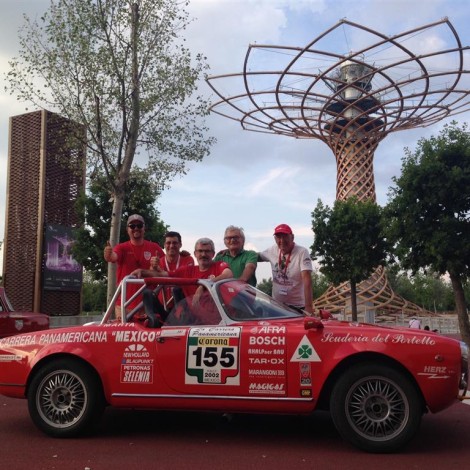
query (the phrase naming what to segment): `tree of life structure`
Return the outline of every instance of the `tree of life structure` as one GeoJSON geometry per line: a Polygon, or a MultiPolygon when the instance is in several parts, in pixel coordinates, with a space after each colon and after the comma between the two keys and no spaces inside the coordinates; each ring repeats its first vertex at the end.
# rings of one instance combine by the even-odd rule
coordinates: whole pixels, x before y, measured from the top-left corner
{"type": "MultiPolygon", "coordinates": [[[[463,47],[455,29],[448,19],[444,19],[392,36],[388,36],[364,26],[344,19],[321,34],[304,47],[265,45],[249,45],[242,72],[208,77],[207,82],[219,98],[211,107],[212,112],[240,122],[242,129],[306,139],[318,139],[326,143],[335,155],[337,166],[336,198],[341,201],[355,195],[359,200],[376,200],[373,164],[374,154],[380,142],[390,133],[434,124],[450,116],[470,110],[469,70],[464,69],[464,54],[470,47],[463,47]],[[280,66],[273,70],[263,70],[267,61],[275,57],[280,66]],[[334,52],[346,40],[348,53],[334,52]],[[350,38],[356,52],[351,52],[348,39],[350,38]],[[443,44],[442,49],[436,50],[435,44],[443,44]]],[[[396,294],[390,287],[384,267],[378,267],[371,277],[357,286],[357,308],[397,312],[408,315],[420,314],[422,309],[396,294]]],[[[326,293],[314,301],[316,308],[328,308],[331,312],[345,311],[350,301],[350,287],[348,282],[329,288],[326,293]]]]}

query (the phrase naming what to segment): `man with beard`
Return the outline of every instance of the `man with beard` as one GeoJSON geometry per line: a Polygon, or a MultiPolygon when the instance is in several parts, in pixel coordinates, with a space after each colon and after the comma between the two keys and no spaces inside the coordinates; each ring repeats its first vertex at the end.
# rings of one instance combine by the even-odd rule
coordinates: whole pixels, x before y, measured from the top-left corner
{"type": "MultiPolygon", "coordinates": [[[[124,277],[131,274],[135,269],[149,269],[151,257],[156,256],[164,256],[164,252],[158,243],[149,241],[144,239],[145,231],[145,219],[140,215],[134,214],[128,217],[127,224],[127,233],[129,237],[128,241],[118,244],[113,248],[108,241],[104,250],[104,259],[109,263],[117,263],[116,281],[118,286],[124,277]]],[[[138,290],[139,286],[135,285],[129,285],[127,289],[127,297],[129,298],[138,290]]],[[[115,314],[117,319],[122,320],[120,298],[116,303],[115,314]]],[[[127,310],[132,309],[135,305],[135,301],[133,305],[128,305],[127,310]]]]}

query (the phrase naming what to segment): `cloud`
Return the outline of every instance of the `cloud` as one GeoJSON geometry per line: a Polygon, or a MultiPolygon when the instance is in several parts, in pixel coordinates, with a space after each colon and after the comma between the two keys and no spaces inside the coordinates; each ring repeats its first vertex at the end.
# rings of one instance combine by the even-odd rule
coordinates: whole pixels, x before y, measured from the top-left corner
{"type": "MultiPolygon", "coordinates": [[[[336,165],[334,156],[326,144],[318,140],[304,140],[244,131],[238,122],[213,114],[208,119],[209,134],[217,138],[210,155],[203,162],[190,165],[188,174],[175,180],[159,200],[158,208],[165,223],[182,234],[185,248],[192,252],[197,237],[208,236],[215,240],[217,250],[223,247],[223,231],[230,223],[245,227],[248,247],[261,250],[273,244],[273,228],[280,223],[288,223],[294,230],[297,244],[308,247],[312,244],[311,213],[318,199],[331,206],[334,202],[336,190],[336,165]]],[[[470,43],[470,12],[467,1],[431,0],[424,2],[410,2],[406,0],[366,0],[362,2],[345,0],[190,0],[189,14],[197,19],[186,29],[187,44],[195,54],[200,52],[207,56],[211,74],[238,73],[242,71],[248,45],[253,43],[304,46],[346,16],[350,20],[378,30],[388,36],[449,16],[465,45],[470,43]]],[[[386,203],[386,192],[393,176],[398,176],[405,146],[414,147],[419,138],[437,134],[443,123],[434,126],[390,134],[376,149],[374,165],[377,199],[380,204],[386,203]]],[[[48,8],[51,0],[16,0],[8,4],[8,15],[0,16],[0,73],[8,70],[8,60],[17,53],[17,31],[22,23],[22,11],[32,17],[48,8]]],[[[3,236],[9,117],[25,111],[23,106],[4,93],[0,98],[0,240],[3,236]]],[[[340,27],[334,43],[330,40],[322,42],[324,47],[337,52],[346,52],[361,45],[359,36],[348,37],[340,27]]],[[[421,44],[418,36],[409,41],[409,47],[426,50],[442,38],[431,38],[429,42],[421,44]]],[[[272,61],[278,54],[271,54],[258,68],[279,67],[279,62],[272,61]]],[[[203,81],[200,92],[208,96],[213,93],[203,81]]],[[[264,263],[263,271],[269,275],[269,266],[264,263]]],[[[465,52],[465,59],[468,70],[469,52],[465,52]]],[[[456,117],[462,122],[469,114],[456,117]]],[[[434,64],[443,66],[438,56],[434,64]]],[[[469,77],[463,81],[469,87],[469,77]]]]}
{"type": "Polygon", "coordinates": [[[280,167],[270,169],[267,174],[251,184],[248,188],[248,194],[251,196],[257,196],[267,188],[273,186],[273,182],[277,188],[282,188],[285,182],[287,182],[299,172],[300,168],[298,167],[280,167]]]}

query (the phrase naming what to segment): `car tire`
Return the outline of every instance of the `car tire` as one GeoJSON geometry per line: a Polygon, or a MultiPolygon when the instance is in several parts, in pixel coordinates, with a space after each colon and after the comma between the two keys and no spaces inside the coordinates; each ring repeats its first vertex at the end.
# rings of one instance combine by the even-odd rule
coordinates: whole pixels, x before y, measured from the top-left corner
{"type": "Polygon", "coordinates": [[[48,435],[55,437],[74,437],[90,430],[103,414],[105,403],[101,383],[95,372],[88,366],[76,360],[63,358],[47,364],[36,372],[31,382],[27,393],[29,413],[36,426],[48,435]]]}
{"type": "Polygon", "coordinates": [[[411,379],[392,367],[379,364],[365,363],[356,365],[347,369],[334,385],[330,399],[330,410],[333,421],[338,431],[343,438],[362,450],[374,453],[390,453],[399,450],[413,438],[419,429],[424,408],[421,396],[411,379]]]}

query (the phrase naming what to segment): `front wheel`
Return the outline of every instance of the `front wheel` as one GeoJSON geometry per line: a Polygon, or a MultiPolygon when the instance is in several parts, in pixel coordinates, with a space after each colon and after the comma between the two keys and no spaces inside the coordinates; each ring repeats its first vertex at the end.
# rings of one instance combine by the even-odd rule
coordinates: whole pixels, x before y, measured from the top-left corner
{"type": "Polygon", "coordinates": [[[104,399],[101,384],[95,373],[86,365],[72,359],[60,359],[46,365],[37,372],[32,380],[28,390],[28,405],[30,416],[37,427],[47,434],[54,437],[74,437],[90,429],[101,416],[104,409],[104,399]]]}
{"type": "Polygon", "coordinates": [[[410,441],[418,431],[423,413],[423,405],[421,397],[410,378],[389,366],[366,363],[349,368],[339,379],[332,390],[330,410],[333,421],[338,431],[345,440],[366,451],[376,453],[384,453],[397,451],[410,441]]]}

